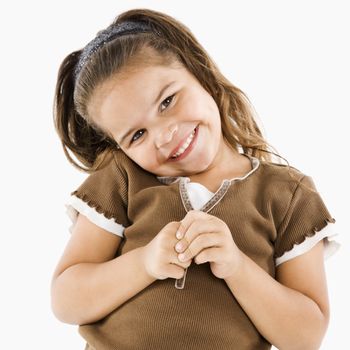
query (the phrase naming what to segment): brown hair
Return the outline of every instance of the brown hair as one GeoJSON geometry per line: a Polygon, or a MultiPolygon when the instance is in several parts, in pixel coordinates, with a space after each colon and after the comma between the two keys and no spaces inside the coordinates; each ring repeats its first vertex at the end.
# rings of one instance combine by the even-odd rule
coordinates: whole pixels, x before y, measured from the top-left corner
{"type": "Polygon", "coordinates": [[[118,25],[125,21],[144,21],[152,28],[152,32],[125,35],[115,38],[101,47],[83,67],[76,82],[74,78],[74,69],[83,50],[74,51],[64,59],[59,69],[54,101],[54,123],[68,160],[76,167],[89,173],[98,169],[104,161],[118,146],[113,138],[93,123],[87,112],[87,106],[94,90],[97,86],[139,58],[138,54],[145,48],[153,49],[168,62],[173,58],[179,60],[197,79],[204,88],[210,93],[217,104],[220,112],[223,136],[231,147],[237,151],[240,145],[244,152],[265,161],[272,162],[271,154],[284,158],[268,149],[273,148],[264,138],[254,118],[254,110],[248,98],[244,93],[225,78],[216,65],[188,28],[177,20],[163,13],[148,9],[132,9],[117,16],[111,25],[118,25]],[[69,149],[86,168],[74,161],[68,151],[69,149]]]}

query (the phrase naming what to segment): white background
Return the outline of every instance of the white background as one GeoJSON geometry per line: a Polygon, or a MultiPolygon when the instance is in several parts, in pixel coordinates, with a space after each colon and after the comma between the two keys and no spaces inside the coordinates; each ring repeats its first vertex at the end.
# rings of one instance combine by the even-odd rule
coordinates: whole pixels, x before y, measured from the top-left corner
{"type": "Polygon", "coordinates": [[[50,284],[51,276],[69,237],[68,229],[70,222],[65,212],[64,201],[86,176],[71,166],[65,157],[52,123],[52,106],[55,81],[59,65],[67,54],[83,46],[112,21],[114,16],[127,9],[142,7],[163,11],[175,17],[189,27],[227,77],[248,95],[258,113],[266,138],[289,163],[312,177],[336,223],[342,248],[326,262],[332,317],[322,348],[328,350],[349,348],[348,324],[350,291],[346,283],[349,261],[349,140],[348,122],[349,116],[349,41],[350,25],[347,1],[159,1],[22,1],[2,2],[0,10],[1,42],[0,66],[1,102],[1,265],[1,349],[83,349],[85,343],[77,332],[77,327],[61,323],[53,316],[50,306],[50,284]]]}

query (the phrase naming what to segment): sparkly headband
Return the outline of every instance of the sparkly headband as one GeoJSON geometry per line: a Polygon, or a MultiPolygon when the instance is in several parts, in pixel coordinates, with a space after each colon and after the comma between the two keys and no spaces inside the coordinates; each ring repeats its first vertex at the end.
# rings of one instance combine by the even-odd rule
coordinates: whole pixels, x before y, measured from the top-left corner
{"type": "Polygon", "coordinates": [[[125,21],[118,25],[113,24],[97,33],[97,36],[85,46],[75,67],[74,74],[75,81],[86,63],[96,51],[106,43],[112,40],[113,38],[127,34],[137,33],[142,32],[147,32],[152,30],[148,24],[144,22],[139,22],[125,21]]]}

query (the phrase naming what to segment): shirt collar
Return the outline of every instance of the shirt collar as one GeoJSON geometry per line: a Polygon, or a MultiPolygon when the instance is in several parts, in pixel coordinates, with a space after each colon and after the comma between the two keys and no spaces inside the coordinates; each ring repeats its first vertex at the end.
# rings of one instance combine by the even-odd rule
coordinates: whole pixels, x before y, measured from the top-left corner
{"type": "MultiPolygon", "coordinates": [[[[235,179],[243,180],[244,179],[256,171],[260,164],[260,160],[257,158],[253,156],[247,154],[243,154],[251,159],[252,168],[248,173],[241,177],[235,179]]],[[[178,182],[183,176],[157,176],[157,179],[162,183],[168,185],[178,182]]]]}

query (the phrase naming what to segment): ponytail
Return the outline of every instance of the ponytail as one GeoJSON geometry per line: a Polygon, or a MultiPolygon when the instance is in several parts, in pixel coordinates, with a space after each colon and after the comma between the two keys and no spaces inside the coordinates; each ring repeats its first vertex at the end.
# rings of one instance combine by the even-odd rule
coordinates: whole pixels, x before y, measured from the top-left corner
{"type": "Polygon", "coordinates": [[[117,145],[96,126],[77,112],[74,101],[74,90],[75,86],[74,77],[74,70],[82,50],[72,52],[72,53],[65,58],[59,68],[54,99],[54,123],[56,131],[60,137],[64,152],[69,162],[80,170],[90,173],[98,169],[112,149],[117,145]],[[83,167],[73,159],[68,151],[69,149],[83,165],[83,167]]]}

